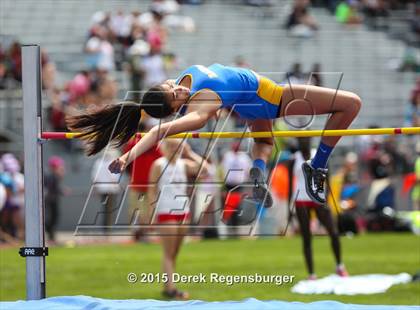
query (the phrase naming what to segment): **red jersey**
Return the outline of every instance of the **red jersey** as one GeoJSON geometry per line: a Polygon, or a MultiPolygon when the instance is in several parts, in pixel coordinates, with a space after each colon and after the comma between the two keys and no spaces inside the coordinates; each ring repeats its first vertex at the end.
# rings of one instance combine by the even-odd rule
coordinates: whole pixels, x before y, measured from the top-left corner
{"type": "MultiPolygon", "coordinates": [[[[132,189],[140,192],[147,192],[147,186],[146,186],[149,182],[149,175],[151,167],[154,161],[162,156],[161,152],[157,146],[153,146],[152,148],[141,155],[134,160],[131,165],[131,172],[130,185],[136,185],[132,189]]],[[[131,139],[127,144],[125,148],[125,152],[129,151],[141,138],[137,138],[135,139],[131,139]]]]}

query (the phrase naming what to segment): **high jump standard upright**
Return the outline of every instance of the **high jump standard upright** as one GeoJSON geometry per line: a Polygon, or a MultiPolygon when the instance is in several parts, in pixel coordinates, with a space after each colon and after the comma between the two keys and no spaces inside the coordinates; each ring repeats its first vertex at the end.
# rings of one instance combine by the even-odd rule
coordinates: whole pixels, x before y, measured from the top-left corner
{"type": "Polygon", "coordinates": [[[45,265],[45,256],[48,255],[48,250],[45,246],[45,228],[43,194],[42,150],[41,137],[42,126],[41,115],[42,111],[41,104],[41,72],[40,49],[39,45],[22,45],[22,78],[23,100],[23,123],[24,157],[25,199],[25,247],[20,249],[20,255],[26,257],[26,296],[27,300],[31,300],[45,298],[46,290],[45,265]]]}

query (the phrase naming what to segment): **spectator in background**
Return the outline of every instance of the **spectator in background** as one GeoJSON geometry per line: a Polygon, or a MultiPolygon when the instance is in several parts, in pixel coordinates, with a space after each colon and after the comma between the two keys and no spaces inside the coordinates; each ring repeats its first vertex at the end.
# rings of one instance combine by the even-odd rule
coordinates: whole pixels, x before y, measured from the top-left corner
{"type": "Polygon", "coordinates": [[[272,235],[278,235],[276,234],[285,235],[287,232],[288,224],[290,218],[289,215],[288,201],[289,197],[289,180],[288,161],[283,161],[276,164],[271,173],[270,178],[270,188],[272,192],[273,202],[273,208],[263,210],[261,219],[260,220],[259,231],[272,235]]]}
{"type": "MultiPolygon", "coordinates": [[[[150,12],[156,12],[162,16],[162,24],[171,29],[183,31],[188,32],[193,32],[195,29],[195,25],[194,21],[191,17],[187,16],[180,15],[176,15],[180,8],[179,1],[169,0],[156,0],[152,2],[150,8],[150,12]]],[[[147,18],[149,23],[152,21],[152,16],[145,14],[147,18]]]]}
{"type": "Polygon", "coordinates": [[[416,155],[417,155],[414,167],[415,179],[415,183],[411,196],[413,204],[413,209],[416,211],[420,211],[420,142],[417,142],[416,147],[416,155]]]}
{"type": "Polygon", "coordinates": [[[334,14],[335,11],[341,0],[324,0],[326,3],[327,9],[332,13],[330,14],[334,14]]]}
{"type": "Polygon", "coordinates": [[[111,19],[111,13],[109,12],[97,11],[92,16],[91,21],[91,25],[88,34],[88,38],[89,38],[96,35],[96,30],[101,29],[104,33],[108,34],[110,39],[114,39],[111,37],[113,34],[110,21],[111,19]]]}
{"type": "Polygon", "coordinates": [[[389,15],[389,2],[385,0],[362,0],[363,7],[363,11],[365,15],[367,24],[374,29],[386,27],[388,23],[380,22],[380,18],[387,18],[389,15]]]}
{"type": "Polygon", "coordinates": [[[311,219],[311,209],[315,212],[317,218],[326,229],[330,238],[336,264],[336,272],[338,276],[345,277],[349,275],[342,261],[340,241],[337,228],[330,209],[327,205],[319,205],[313,202],[306,193],[304,177],[301,166],[305,161],[311,158],[311,151],[310,147],[311,143],[309,138],[298,138],[299,146],[299,151],[295,152],[294,174],[296,178],[295,196],[296,198],[295,204],[296,210],[296,215],[298,219],[303,241],[303,251],[307,268],[309,275],[308,280],[316,280],[316,275],[314,271],[313,260],[310,223],[311,219]]]}
{"type": "Polygon", "coordinates": [[[153,47],[155,51],[155,53],[161,53],[163,50],[166,44],[167,40],[167,32],[166,28],[163,24],[162,21],[164,16],[160,13],[157,11],[152,11],[153,20],[148,29],[147,36],[147,40],[153,47]]]}
{"type": "Polygon", "coordinates": [[[301,37],[312,37],[315,31],[317,31],[319,27],[314,17],[309,14],[309,8],[310,4],[309,0],[295,0],[293,6],[292,11],[289,15],[286,24],[286,29],[290,32],[292,36],[301,37]]]}
{"type": "Polygon", "coordinates": [[[15,172],[19,170],[18,167],[19,164],[13,154],[8,153],[2,156],[0,163],[0,183],[3,190],[3,206],[0,215],[1,237],[8,242],[14,242],[17,240],[23,240],[24,236],[23,209],[21,202],[23,187],[23,176],[15,172]]]}
{"type": "Polygon", "coordinates": [[[315,63],[312,68],[310,74],[310,83],[313,85],[322,87],[323,85],[323,81],[322,77],[321,66],[319,63],[315,63]]]}
{"type": "Polygon", "coordinates": [[[382,145],[380,143],[376,142],[368,153],[368,163],[369,169],[373,178],[369,192],[367,205],[371,212],[378,214],[382,213],[383,209],[387,207],[394,208],[395,206],[395,188],[392,182],[391,177],[394,170],[392,156],[384,150],[382,145]]]}
{"type": "Polygon", "coordinates": [[[68,81],[67,88],[69,99],[68,97],[70,104],[71,104],[79,102],[84,102],[83,97],[87,95],[89,92],[91,88],[92,80],[91,82],[92,77],[90,72],[86,71],[80,71],[69,83],[68,81]]]}
{"type": "Polygon", "coordinates": [[[292,67],[291,71],[287,72],[286,75],[285,79],[286,83],[295,84],[306,84],[306,78],[301,68],[301,64],[299,63],[294,63],[292,67]]]}
{"type": "Polygon", "coordinates": [[[359,212],[357,202],[357,197],[361,189],[361,185],[359,184],[358,167],[358,157],[356,153],[350,152],[346,154],[343,164],[334,175],[330,179],[329,188],[328,203],[331,207],[331,209],[337,213],[338,219],[338,227],[340,233],[346,233],[348,232],[357,233],[365,230],[365,226],[363,221],[359,215],[359,212]]]}
{"type": "MultiPolygon", "coordinates": [[[[365,174],[362,179],[366,178],[370,179],[370,175],[369,162],[370,160],[378,149],[378,147],[382,142],[382,136],[366,135],[362,135],[356,137],[355,149],[356,153],[360,155],[359,158],[359,162],[361,165],[361,171],[364,171],[365,174]]],[[[378,124],[370,124],[367,129],[372,129],[379,128],[378,124]]]]}
{"type": "Polygon", "coordinates": [[[7,86],[6,82],[7,72],[7,60],[6,53],[3,46],[2,45],[0,41],[0,89],[6,89],[7,86]]]}
{"type": "Polygon", "coordinates": [[[95,90],[98,98],[97,102],[102,105],[114,103],[117,97],[118,91],[118,86],[115,80],[111,76],[107,70],[100,68],[95,72],[96,75],[95,80],[96,86],[95,90]]]}
{"type": "Polygon", "coordinates": [[[128,54],[128,60],[127,69],[130,76],[131,86],[130,90],[133,91],[131,100],[136,102],[140,102],[140,91],[144,89],[144,85],[145,71],[143,65],[143,61],[144,57],[150,53],[150,45],[142,39],[137,39],[134,43],[130,48],[128,54]]]}
{"type": "Polygon", "coordinates": [[[1,157],[1,161],[3,166],[4,172],[8,174],[12,180],[14,189],[12,194],[9,198],[10,204],[15,207],[14,222],[16,226],[16,235],[19,239],[23,240],[24,236],[24,226],[23,222],[24,214],[24,176],[21,172],[21,167],[19,162],[17,158],[11,153],[6,153],[1,157]]]}
{"type": "MultiPolygon", "coordinates": [[[[133,11],[129,14],[125,14],[121,9],[114,14],[98,11],[92,17],[92,22],[89,32],[88,39],[85,45],[85,51],[87,55],[87,63],[90,70],[103,69],[111,73],[114,69],[121,70],[128,61],[129,67],[133,64],[130,64],[132,53],[130,54],[131,47],[139,40],[143,40],[149,43],[153,48],[152,56],[160,55],[164,52],[168,34],[167,28],[175,29],[188,32],[194,31],[195,27],[194,21],[191,17],[172,15],[179,9],[179,5],[176,1],[170,0],[164,1],[153,1],[148,12],[133,11]]],[[[155,60],[159,57],[146,60],[147,65],[149,60],[155,60]]]]}
{"type": "Polygon", "coordinates": [[[158,12],[163,15],[167,15],[176,13],[178,11],[180,7],[177,1],[173,0],[153,0],[150,6],[150,11],[154,11],[158,12]]]}
{"type": "MultiPolygon", "coordinates": [[[[20,87],[20,83],[6,84],[7,79],[17,82],[21,82],[22,76],[22,68],[21,49],[21,45],[19,41],[14,41],[7,47],[0,44],[0,89],[3,89],[17,86],[20,87]]],[[[41,52],[42,88],[48,90],[50,90],[54,86],[56,73],[55,70],[55,65],[50,61],[46,51],[42,49],[41,52]]]]}
{"type": "Polygon", "coordinates": [[[66,131],[67,129],[65,123],[65,112],[67,101],[66,103],[63,97],[64,91],[56,87],[51,90],[49,98],[51,103],[51,105],[48,110],[48,118],[50,123],[52,127],[55,131],[66,131]]]}
{"type": "Polygon", "coordinates": [[[41,49],[41,54],[42,84],[42,88],[46,90],[50,90],[53,89],[56,83],[55,78],[56,80],[56,69],[55,64],[51,61],[50,60],[47,53],[44,49],[41,49]]]}
{"type": "MultiPolygon", "coordinates": [[[[1,181],[0,182],[0,213],[1,211],[5,205],[7,197],[6,187],[4,185],[1,181]]],[[[0,174],[1,175],[4,173],[3,167],[0,161],[0,174]]],[[[3,178],[0,176],[0,181],[3,178]]]]}
{"type": "MultiPolygon", "coordinates": [[[[157,146],[152,148],[134,160],[130,168],[131,169],[129,199],[129,215],[128,217],[131,224],[135,226],[139,225],[144,226],[134,230],[133,235],[134,240],[138,241],[143,238],[149,230],[147,226],[152,223],[152,219],[153,211],[151,207],[148,203],[148,195],[149,175],[151,167],[155,160],[156,160],[162,156],[160,149],[157,146]]],[[[147,131],[152,128],[155,122],[151,118],[145,119],[146,117],[142,116],[142,125],[139,131],[147,131]]],[[[135,139],[131,139],[127,144],[124,152],[128,151],[138,142],[139,138],[137,136],[135,139]]]]}
{"type": "Polygon", "coordinates": [[[233,235],[236,231],[236,226],[240,224],[239,217],[242,212],[240,206],[242,202],[243,191],[244,189],[242,185],[249,179],[249,170],[252,166],[252,161],[248,154],[244,152],[240,152],[240,141],[234,141],[231,146],[231,150],[227,151],[223,156],[221,163],[226,191],[224,200],[225,204],[224,209],[224,220],[228,225],[235,226],[231,228],[233,235]]]}
{"type": "Polygon", "coordinates": [[[408,107],[408,110],[406,118],[406,122],[407,126],[411,126],[415,127],[420,126],[420,77],[418,77],[416,81],[416,85],[411,94],[411,103],[408,107]]]}
{"type": "Polygon", "coordinates": [[[155,161],[151,167],[149,183],[156,185],[148,187],[148,203],[152,206],[156,206],[156,224],[163,224],[159,229],[163,248],[162,273],[168,275],[168,280],[164,284],[164,290],[162,293],[165,298],[185,300],[189,298],[188,293],[180,291],[175,287],[172,276],[175,271],[176,260],[180,250],[187,227],[181,225],[189,223],[190,219],[190,209],[189,211],[190,200],[187,194],[187,184],[188,176],[197,177],[200,173],[207,174],[207,162],[200,156],[192,151],[191,147],[180,139],[167,139],[162,142],[162,149],[163,157],[155,161]]]}
{"type": "Polygon", "coordinates": [[[382,146],[383,140],[379,138],[375,138],[373,142],[370,147],[365,154],[365,158],[367,161],[368,169],[373,179],[378,179],[387,178],[391,175],[392,171],[391,161],[391,157],[383,151],[382,146]]]}
{"type": "Polygon", "coordinates": [[[382,147],[384,153],[389,155],[390,159],[390,170],[391,176],[402,175],[411,172],[411,166],[409,158],[412,153],[412,149],[410,150],[406,147],[403,146],[399,147],[397,142],[397,138],[391,135],[385,137],[382,147]]]}
{"type": "Polygon", "coordinates": [[[130,42],[130,37],[133,21],[131,14],[127,15],[121,10],[119,10],[115,13],[110,16],[109,26],[111,30],[113,39],[111,42],[113,44],[115,57],[116,66],[117,70],[121,70],[122,65],[126,58],[126,52],[130,42]]]}
{"type": "Polygon", "coordinates": [[[60,201],[61,197],[65,194],[66,191],[62,184],[62,180],[65,174],[65,168],[64,161],[61,157],[57,156],[51,156],[48,160],[48,164],[49,170],[48,174],[44,177],[45,201],[45,223],[46,231],[51,242],[56,242],[56,227],[59,220],[60,212],[59,214],[60,201]]]}
{"type": "Polygon", "coordinates": [[[10,73],[13,79],[20,82],[22,78],[22,66],[21,51],[20,44],[18,41],[14,41],[16,42],[13,42],[9,49],[8,55],[9,63],[10,63],[9,67],[10,73]]]}
{"type": "Polygon", "coordinates": [[[252,165],[252,161],[248,153],[240,152],[240,141],[236,141],[231,144],[231,150],[225,153],[223,156],[221,164],[223,170],[223,174],[225,179],[225,185],[228,191],[232,190],[239,185],[243,184],[244,182],[248,180],[248,173],[252,165]]]}
{"type": "Polygon", "coordinates": [[[362,18],[359,16],[358,11],[359,2],[356,0],[344,0],[346,1],[341,1],[339,5],[336,8],[335,14],[336,18],[337,21],[343,24],[347,24],[352,25],[359,24],[362,22],[362,18]]]}
{"type": "Polygon", "coordinates": [[[104,154],[97,159],[94,163],[92,170],[91,176],[95,191],[100,197],[101,203],[103,206],[103,221],[102,223],[105,234],[111,228],[112,222],[112,214],[114,210],[116,197],[120,191],[119,180],[119,176],[115,174],[111,174],[108,169],[108,165],[112,162],[113,158],[120,155],[120,153],[117,149],[113,148],[109,148],[105,150],[104,154]]]}
{"type": "Polygon", "coordinates": [[[124,45],[126,45],[128,42],[133,22],[132,15],[126,15],[122,10],[118,10],[116,13],[110,16],[110,28],[112,32],[116,39],[116,41],[124,45]]]}
{"type": "MultiPolygon", "coordinates": [[[[130,46],[131,46],[136,43],[137,40],[146,40],[145,37],[146,33],[145,28],[143,28],[136,20],[139,18],[133,16],[133,18],[135,21],[132,26],[131,29],[129,38],[129,42],[130,46]]],[[[134,12],[131,14],[139,14],[139,12],[134,12]]]]}
{"type": "Polygon", "coordinates": [[[418,46],[419,43],[420,45],[420,4],[417,0],[417,3],[414,8],[414,13],[412,17],[410,19],[410,25],[414,35],[412,41],[416,42],[418,46]]]}
{"type": "Polygon", "coordinates": [[[110,33],[103,27],[96,25],[91,29],[92,35],[86,43],[85,51],[88,55],[87,61],[90,68],[92,69],[96,69],[100,68],[111,72],[115,69],[114,48],[109,41],[110,37],[110,33]]]}
{"type": "Polygon", "coordinates": [[[0,189],[2,197],[2,208],[0,208],[0,235],[1,241],[4,241],[8,243],[14,243],[18,241],[17,236],[17,228],[19,224],[18,212],[16,207],[10,203],[10,198],[12,197],[14,190],[14,186],[12,178],[8,174],[1,170],[0,171],[0,189]]]}
{"type": "Polygon", "coordinates": [[[235,57],[234,61],[234,65],[235,67],[246,68],[250,68],[250,64],[246,61],[245,57],[241,55],[239,55],[235,57]]]}
{"type": "MultiPolygon", "coordinates": [[[[199,226],[204,226],[202,233],[203,238],[218,238],[218,232],[217,228],[218,222],[215,217],[217,208],[216,204],[219,205],[215,200],[220,198],[220,190],[217,177],[217,166],[211,162],[210,158],[207,157],[207,174],[201,176],[199,181],[201,184],[196,188],[195,194],[194,223],[198,223],[199,226]]],[[[196,182],[196,176],[193,176],[193,182],[196,182]]]]}
{"type": "MultiPolygon", "coordinates": [[[[282,137],[274,137],[273,139],[274,145],[270,160],[270,167],[273,168],[281,161],[286,161],[290,158],[288,158],[289,153],[286,151],[285,153],[286,147],[287,149],[288,138],[282,137]]],[[[289,130],[288,129],[287,124],[282,120],[278,119],[273,122],[273,131],[289,130]]]]}
{"type": "Polygon", "coordinates": [[[144,83],[145,88],[149,88],[156,85],[161,83],[167,79],[167,73],[166,73],[164,60],[162,54],[160,53],[161,49],[161,42],[158,36],[154,36],[152,40],[151,37],[148,38],[150,46],[150,54],[143,58],[143,63],[142,63],[145,74],[145,78],[144,83]]]}

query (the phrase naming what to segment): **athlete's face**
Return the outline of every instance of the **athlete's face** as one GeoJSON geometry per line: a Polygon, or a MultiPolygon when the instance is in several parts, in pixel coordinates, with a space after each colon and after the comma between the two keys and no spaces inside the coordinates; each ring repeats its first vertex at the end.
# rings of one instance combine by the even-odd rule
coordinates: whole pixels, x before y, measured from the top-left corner
{"type": "Polygon", "coordinates": [[[174,111],[177,111],[181,106],[187,102],[190,95],[190,89],[186,87],[179,85],[174,84],[169,82],[166,82],[161,85],[164,90],[166,93],[167,99],[171,106],[174,111]]]}

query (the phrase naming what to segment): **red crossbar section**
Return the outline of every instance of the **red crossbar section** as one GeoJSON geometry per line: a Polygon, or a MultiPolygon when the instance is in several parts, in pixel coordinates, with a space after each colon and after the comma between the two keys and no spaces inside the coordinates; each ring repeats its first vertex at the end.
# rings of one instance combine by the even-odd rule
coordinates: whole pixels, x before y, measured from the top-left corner
{"type": "Polygon", "coordinates": [[[41,134],[41,138],[44,139],[66,139],[66,133],[64,132],[44,132],[41,134]]]}
{"type": "Polygon", "coordinates": [[[394,133],[397,134],[402,134],[402,129],[400,128],[395,128],[394,133]]]}
{"type": "Polygon", "coordinates": [[[192,134],[192,138],[199,138],[199,132],[193,132],[192,134]]]}

